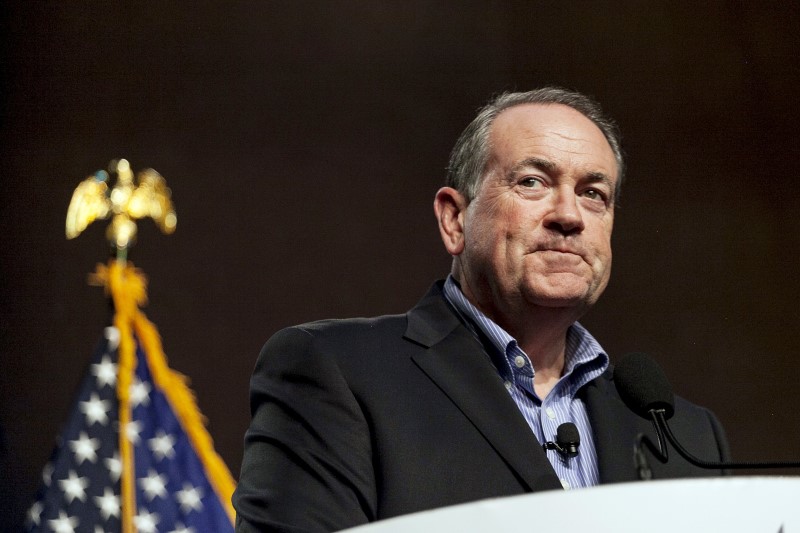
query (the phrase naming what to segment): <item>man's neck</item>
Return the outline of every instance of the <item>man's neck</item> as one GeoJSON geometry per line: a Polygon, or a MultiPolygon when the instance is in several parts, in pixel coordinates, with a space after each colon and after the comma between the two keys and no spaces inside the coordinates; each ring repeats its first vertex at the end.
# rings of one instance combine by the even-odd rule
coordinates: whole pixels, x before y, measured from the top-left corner
{"type": "Polygon", "coordinates": [[[490,317],[516,339],[519,346],[529,357],[534,368],[534,390],[540,398],[544,399],[561,377],[564,371],[566,360],[566,340],[568,330],[575,320],[572,314],[567,315],[556,310],[539,308],[536,313],[525,313],[522,320],[505,320],[502,316],[490,317]]]}
{"type": "Polygon", "coordinates": [[[566,339],[568,330],[581,314],[577,309],[569,307],[544,307],[522,302],[515,306],[513,302],[502,302],[498,305],[491,302],[491,298],[483,299],[467,284],[461,283],[461,289],[466,298],[478,309],[512,336],[530,359],[535,371],[534,388],[539,398],[544,398],[559,380],[564,370],[566,359],[566,339]]]}

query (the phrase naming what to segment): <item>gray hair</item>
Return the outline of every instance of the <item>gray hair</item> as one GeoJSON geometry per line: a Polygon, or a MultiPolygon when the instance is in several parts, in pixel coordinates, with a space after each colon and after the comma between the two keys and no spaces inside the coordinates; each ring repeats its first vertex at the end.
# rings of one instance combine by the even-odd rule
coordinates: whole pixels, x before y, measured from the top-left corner
{"type": "Polygon", "coordinates": [[[478,114],[460,135],[451,153],[446,179],[446,185],[459,191],[470,201],[476,197],[487,164],[491,149],[489,137],[491,126],[498,115],[508,108],[525,104],[561,104],[575,109],[594,123],[601,130],[613,151],[618,169],[618,177],[614,198],[615,204],[618,200],[624,172],[624,163],[621,145],[621,136],[617,125],[611,118],[604,115],[599,104],[591,98],[580,93],[557,87],[546,87],[526,92],[506,92],[495,97],[480,110],[478,114]]]}

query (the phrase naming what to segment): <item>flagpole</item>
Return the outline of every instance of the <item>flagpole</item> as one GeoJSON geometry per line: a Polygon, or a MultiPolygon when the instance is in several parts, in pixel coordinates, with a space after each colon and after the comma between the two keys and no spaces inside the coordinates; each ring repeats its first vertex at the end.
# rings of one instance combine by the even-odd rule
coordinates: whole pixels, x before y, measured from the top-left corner
{"type": "Polygon", "coordinates": [[[132,446],[127,432],[131,421],[130,390],[136,365],[135,342],[132,330],[132,318],[130,314],[130,302],[126,301],[123,277],[127,264],[118,260],[110,260],[107,279],[115,310],[114,323],[120,334],[118,367],[117,394],[119,402],[119,446],[122,469],[120,480],[121,487],[121,519],[122,533],[134,533],[133,518],[136,505],[134,464],[132,446]]]}

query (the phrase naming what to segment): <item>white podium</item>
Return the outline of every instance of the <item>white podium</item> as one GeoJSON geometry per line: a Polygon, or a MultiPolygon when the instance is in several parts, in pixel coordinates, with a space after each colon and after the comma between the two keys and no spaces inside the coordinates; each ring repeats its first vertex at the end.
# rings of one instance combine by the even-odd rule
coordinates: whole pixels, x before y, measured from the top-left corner
{"type": "Polygon", "coordinates": [[[411,532],[454,533],[502,532],[511,531],[579,533],[583,532],[658,533],[694,532],[759,533],[800,533],[800,477],[739,477],[657,481],[609,485],[569,491],[554,491],[480,501],[398,517],[346,530],[353,533],[407,533],[411,532]]]}

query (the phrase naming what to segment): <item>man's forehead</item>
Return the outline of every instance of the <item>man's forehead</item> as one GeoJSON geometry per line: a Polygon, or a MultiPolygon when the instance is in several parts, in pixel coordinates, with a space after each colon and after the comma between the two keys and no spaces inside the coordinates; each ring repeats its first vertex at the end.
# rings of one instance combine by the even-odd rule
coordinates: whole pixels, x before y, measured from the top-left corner
{"type": "MultiPolygon", "coordinates": [[[[595,123],[576,109],[560,104],[525,103],[513,106],[500,112],[493,122],[490,132],[492,151],[491,158],[495,158],[499,151],[513,147],[518,143],[531,143],[536,144],[540,142],[544,146],[551,146],[556,143],[548,142],[554,140],[590,146],[595,155],[602,159],[608,168],[606,173],[612,175],[615,180],[619,170],[616,157],[605,135],[595,123]]],[[[528,154],[518,154],[527,158],[528,154]]]]}

